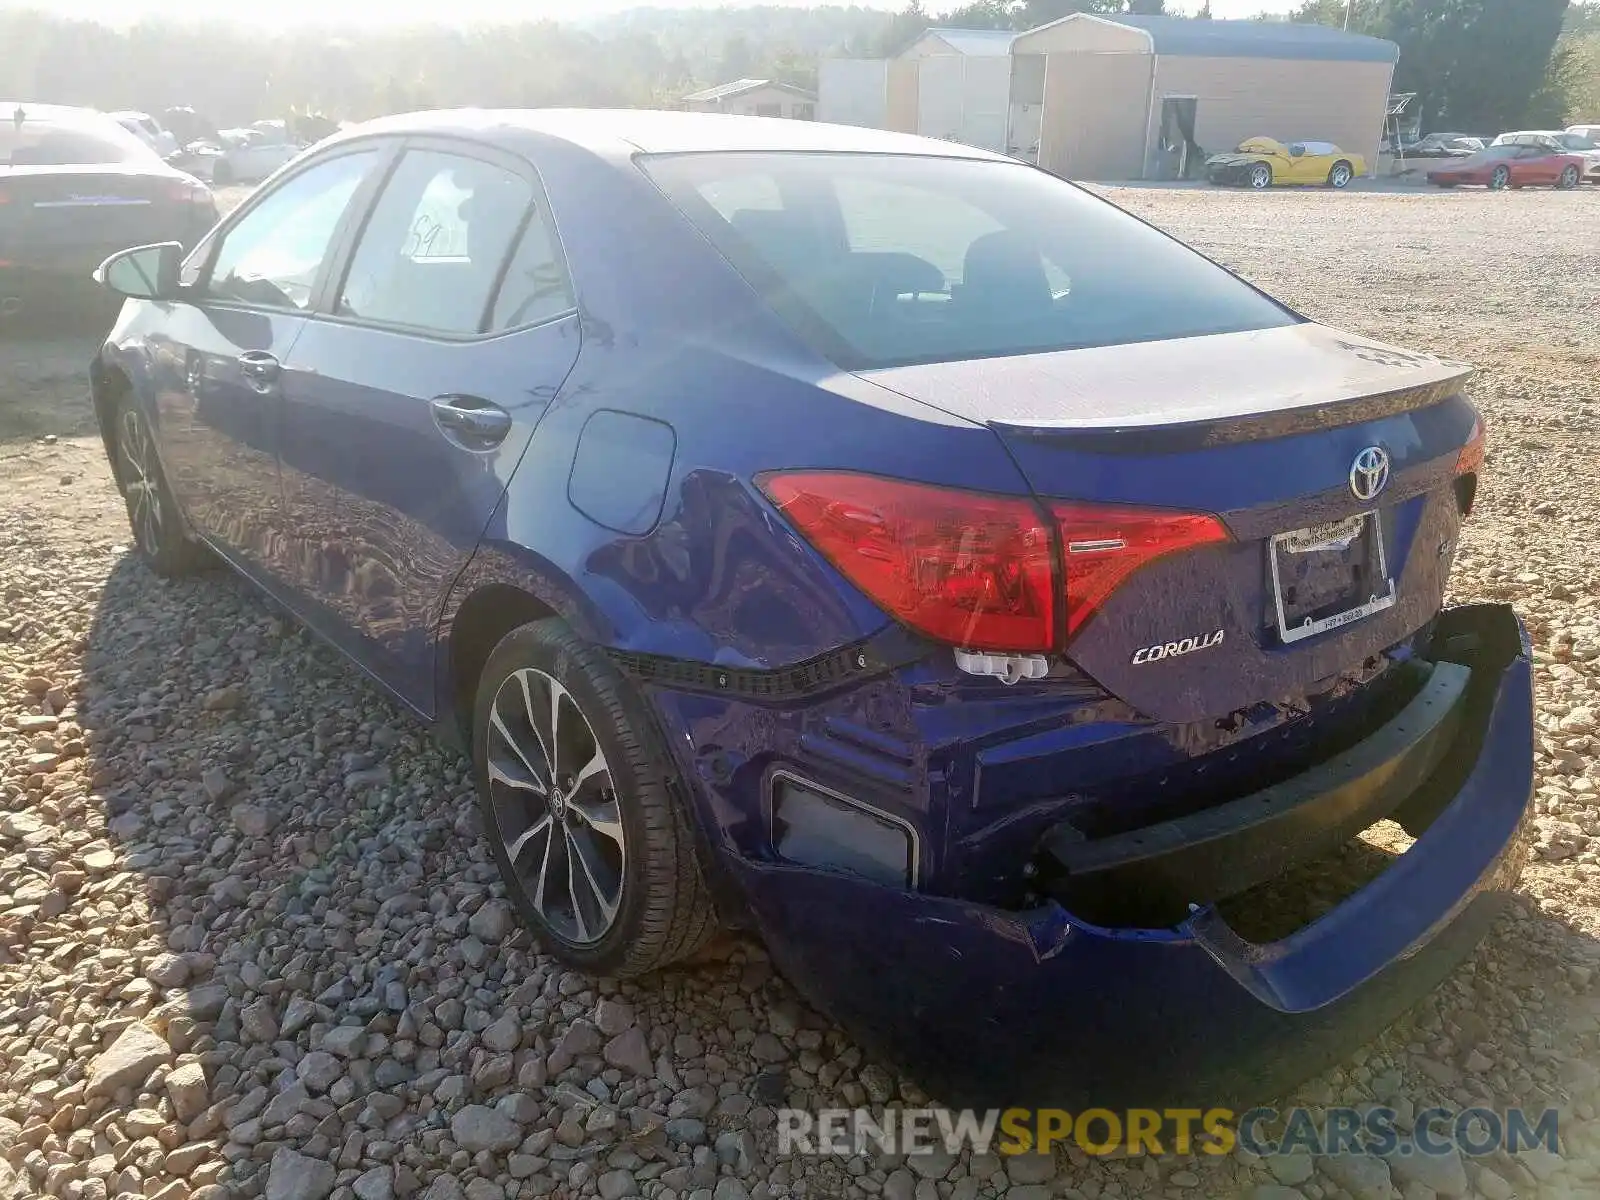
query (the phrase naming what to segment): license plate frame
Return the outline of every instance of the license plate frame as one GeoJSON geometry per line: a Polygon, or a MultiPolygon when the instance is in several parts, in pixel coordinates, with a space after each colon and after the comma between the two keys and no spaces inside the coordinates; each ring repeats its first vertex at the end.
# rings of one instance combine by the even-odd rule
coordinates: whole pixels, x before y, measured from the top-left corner
{"type": "Polygon", "coordinates": [[[1280,532],[1269,539],[1268,553],[1277,629],[1283,643],[1289,645],[1354,623],[1393,606],[1397,599],[1396,584],[1388,570],[1380,510],[1369,510],[1353,517],[1303,529],[1280,532]],[[1319,618],[1307,617],[1303,622],[1290,626],[1285,606],[1280,558],[1282,554],[1311,553],[1353,541],[1358,538],[1369,539],[1369,561],[1376,566],[1376,579],[1383,581],[1384,592],[1371,594],[1367,600],[1348,609],[1319,618]]]}

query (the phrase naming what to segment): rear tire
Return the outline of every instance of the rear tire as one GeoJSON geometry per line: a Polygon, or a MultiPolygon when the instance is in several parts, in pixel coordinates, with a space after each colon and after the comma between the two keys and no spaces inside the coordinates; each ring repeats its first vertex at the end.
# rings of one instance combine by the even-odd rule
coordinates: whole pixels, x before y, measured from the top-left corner
{"type": "Polygon", "coordinates": [[[165,478],[148,422],[129,391],[124,390],[116,405],[115,472],[123,495],[136,547],[152,570],[161,577],[176,578],[194,574],[212,565],[209,550],[189,537],[185,522],[165,478]]]}
{"type": "Polygon", "coordinates": [[[1328,183],[1330,187],[1341,190],[1348,187],[1354,177],[1353,166],[1349,163],[1341,160],[1335,163],[1329,174],[1328,183]]]}
{"type": "Polygon", "coordinates": [[[1263,163],[1258,163],[1249,170],[1248,183],[1253,190],[1265,190],[1271,188],[1273,181],[1273,173],[1270,165],[1263,163]]]}
{"type": "Polygon", "coordinates": [[[1488,186],[1490,190],[1504,190],[1511,185],[1511,174],[1509,168],[1503,165],[1495,168],[1491,176],[1488,186]]]}
{"type": "Polygon", "coordinates": [[[480,677],[474,708],[473,759],[485,835],[519,914],[555,957],[576,969],[618,977],[636,976],[690,957],[718,930],[716,916],[698,861],[693,834],[679,798],[686,794],[652,715],[603,652],[579,639],[561,620],[550,619],[526,624],[507,635],[492,652],[480,677]]]}

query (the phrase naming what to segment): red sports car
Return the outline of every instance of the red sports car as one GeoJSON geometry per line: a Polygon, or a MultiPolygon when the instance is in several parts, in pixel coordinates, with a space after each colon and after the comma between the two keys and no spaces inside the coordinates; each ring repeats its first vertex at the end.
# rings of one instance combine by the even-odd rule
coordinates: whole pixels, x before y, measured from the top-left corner
{"type": "Polygon", "coordinates": [[[1480,185],[1495,190],[1543,185],[1567,189],[1577,187],[1582,180],[1585,161],[1581,155],[1556,152],[1541,146],[1519,145],[1498,145],[1463,159],[1446,163],[1428,172],[1427,179],[1436,186],[1480,185]]]}

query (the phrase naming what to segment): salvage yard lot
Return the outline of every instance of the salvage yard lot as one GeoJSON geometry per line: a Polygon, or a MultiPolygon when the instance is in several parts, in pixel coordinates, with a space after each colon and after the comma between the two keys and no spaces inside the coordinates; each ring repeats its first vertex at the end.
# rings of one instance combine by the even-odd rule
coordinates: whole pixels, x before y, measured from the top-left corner
{"type": "Polygon", "coordinates": [[[1565,1157],[1261,1163],[1244,1157],[1036,1161],[778,1161],[771,1134],[773,1096],[810,1108],[884,1101],[900,1085],[837,1031],[805,1010],[750,944],[722,945],[700,965],[623,987],[561,971],[513,929],[488,856],[475,840],[467,766],[229,575],[164,585],[137,564],[89,411],[84,374],[92,337],[0,337],[0,1195],[215,1197],[239,1195],[497,1200],[541,1196],[885,1196],[897,1200],[1130,1196],[1219,1197],[1384,1197],[1419,1179],[1446,1195],[1586,1197],[1600,1191],[1600,767],[1591,766],[1600,729],[1600,560],[1594,551],[1600,476],[1600,193],[1345,194],[1128,188],[1107,193],[1320,321],[1480,365],[1476,394],[1490,428],[1488,474],[1461,548],[1452,599],[1512,599],[1536,640],[1540,712],[1538,856],[1524,876],[1521,904],[1435,998],[1296,1097],[1306,1103],[1562,1108],[1565,1157]],[[85,1095],[90,1062],[140,1016],[162,1033],[149,1083],[106,1101],[85,1095]],[[298,1064],[302,1084],[280,1093],[280,1076],[298,1064]]]}

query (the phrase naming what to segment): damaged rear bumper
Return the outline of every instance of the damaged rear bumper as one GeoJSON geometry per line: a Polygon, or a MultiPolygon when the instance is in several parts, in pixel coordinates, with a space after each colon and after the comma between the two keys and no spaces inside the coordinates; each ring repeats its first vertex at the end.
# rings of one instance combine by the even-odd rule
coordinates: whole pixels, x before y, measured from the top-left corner
{"type": "Polygon", "coordinates": [[[1446,611],[1433,645],[1436,665],[1431,699],[1444,715],[1410,707],[1358,746],[1270,796],[1261,821],[1234,812],[1215,841],[1203,826],[1162,832],[1165,853],[1141,854],[1124,844],[1106,869],[1178,896],[1232,863],[1288,861],[1299,837],[1312,848],[1390,814],[1418,839],[1380,875],[1321,917],[1278,942],[1254,945],[1235,934],[1213,904],[1199,904],[1176,924],[1140,927],[1092,923],[1058,899],[1022,913],[882,886],[842,875],[736,857],[726,863],[743,889],[776,963],[812,1003],[947,1104],[979,1106],[1206,1106],[1247,1104],[1280,1093],[1349,1052],[1433,988],[1474,946],[1506,901],[1521,869],[1533,781],[1533,711],[1528,639],[1509,606],[1483,605],[1446,611]]]}

